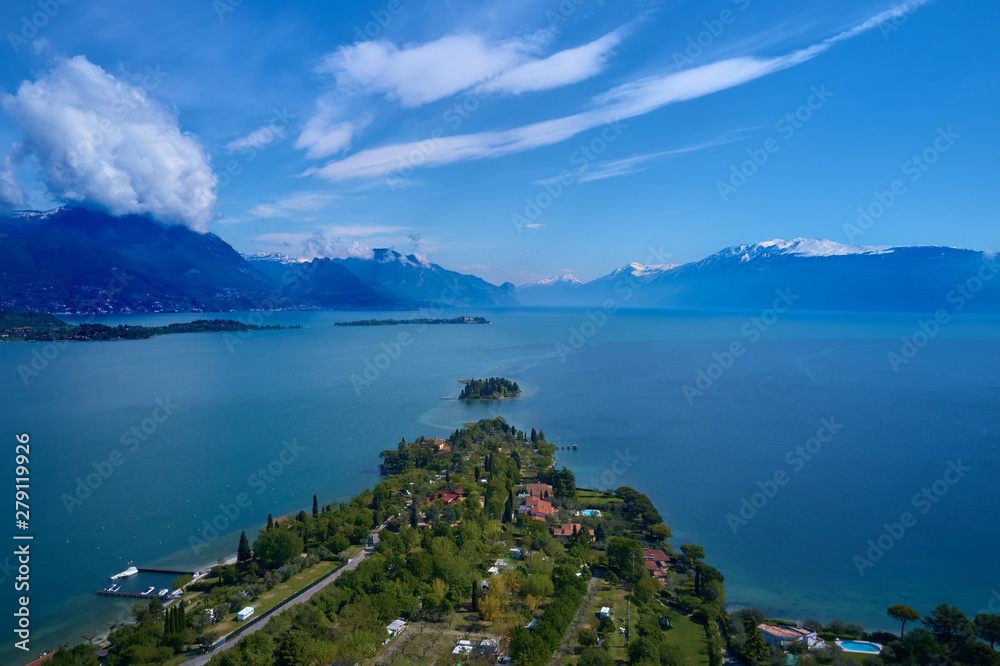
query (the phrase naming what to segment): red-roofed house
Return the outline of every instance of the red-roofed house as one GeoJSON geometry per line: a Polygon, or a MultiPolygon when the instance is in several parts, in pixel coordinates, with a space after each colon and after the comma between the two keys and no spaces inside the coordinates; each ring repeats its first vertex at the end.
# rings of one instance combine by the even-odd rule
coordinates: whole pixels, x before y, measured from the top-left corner
{"type": "MultiPolygon", "coordinates": [[[[554,526],[550,527],[550,530],[555,537],[573,537],[584,527],[578,523],[567,523],[560,526],[554,526]]],[[[595,535],[594,529],[588,530],[592,541],[595,541],[594,533],[595,535]]]]}
{"type": "Polygon", "coordinates": [[[551,497],[553,492],[553,489],[551,485],[542,483],[526,483],[525,486],[526,491],[529,495],[540,498],[551,497]]]}
{"type": "Polygon", "coordinates": [[[432,496],[431,501],[441,501],[446,505],[451,505],[465,498],[467,494],[462,488],[457,488],[449,491],[444,490],[439,491],[432,496]]]}
{"type": "Polygon", "coordinates": [[[533,496],[525,499],[525,503],[518,508],[519,512],[533,516],[541,516],[543,519],[556,511],[552,506],[551,502],[533,496]]]}

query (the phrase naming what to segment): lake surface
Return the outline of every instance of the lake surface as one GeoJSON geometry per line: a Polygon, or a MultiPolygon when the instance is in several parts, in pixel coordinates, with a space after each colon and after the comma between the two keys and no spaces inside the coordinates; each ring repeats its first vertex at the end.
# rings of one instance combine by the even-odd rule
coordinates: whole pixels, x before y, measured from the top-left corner
{"type": "MultiPolygon", "coordinates": [[[[16,433],[31,435],[31,654],[4,643],[0,661],[17,664],[62,641],[75,642],[87,628],[106,635],[108,624],[127,616],[127,604],[93,594],[128,565],[191,569],[234,553],[241,528],[252,538],[267,518],[307,509],[315,492],[322,503],[346,499],[378,482],[378,452],[419,436],[445,436],[465,422],[499,414],[521,429],[541,428],[552,443],[580,447],[557,455],[583,486],[632,486],[652,497],[674,532],[673,544],[698,543],[725,577],[729,603],[756,606],[772,617],[857,621],[869,628],[897,628],[884,614],[890,604],[905,603],[924,613],[943,601],[979,613],[999,590],[1000,511],[994,489],[1000,474],[1000,317],[953,318],[894,369],[887,357],[918,332],[920,316],[786,313],[770,324],[754,323],[761,313],[622,311],[604,316],[580,309],[515,309],[456,313],[487,316],[493,325],[333,327],[335,321],[391,316],[385,313],[285,312],[266,315],[266,323],[301,324],[302,330],[258,331],[243,339],[223,334],[180,334],[140,341],[0,344],[4,414],[11,472],[16,433]],[[459,394],[457,379],[501,375],[520,383],[524,396],[494,404],[441,400],[459,394]],[[236,506],[241,492],[250,497],[250,506],[236,506]]],[[[166,323],[193,320],[197,314],[101,318],[102,323],[166,323]]],[[[167,587],[173,576],[139,575],[129,585],[167,587]]],[[[5,609],[13,613],[13,572],[2,568],[5,609]]]]}

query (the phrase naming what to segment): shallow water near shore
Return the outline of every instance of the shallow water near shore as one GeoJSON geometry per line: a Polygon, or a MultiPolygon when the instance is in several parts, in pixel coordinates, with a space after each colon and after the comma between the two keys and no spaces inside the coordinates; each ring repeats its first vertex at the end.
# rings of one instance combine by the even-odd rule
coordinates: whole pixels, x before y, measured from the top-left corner
{"type": "MultiPolygon", "coordinates": [[[[309,506],[314,492],[322,502],[344,500],[379,481],[378,454],[404,437],[445,436],[463,423],[499,414],[519,428],[539,427],[554,444],[580,447],[556,454],[584,486],[633,486],[651,497],[674,532],[673,544],[698,543],[726,578],[727,600],[785,618],[857,621],[869,628],[896,628],[884,613],[889,604],[905,603],[924,613],[944,601],[975,615],[1000,587],[994,554],[1000,542],[1000,510],[993,498],[994,480],[1000,476],[1000,318],[956,318],[894,371],[886,355],[901,350],[901,336],[912,336],[921,317],[814,313],[784,315],[753,341],[742,329],[754,313],[622,311],[599,326],[578,309],[512,309],[485,313],[492,325],[333,327],[333,323],[385,313],[284,312],[268,315],[267,324],[302,324],[302,330],[258,331],[240,339],[222,334],[179,334],[138,341],[71,343],[55,351],[41,343],[0,343],[8,436],[27,431],[31,437],[31,587],[32,651],[24,654],[6,640],[0,659],[20,664],[61,642],[77,642],[84,629],[104,634],[128,605],[94,594],[131,561],[139,566],[192,569],[233,553],[241,528],[252,538],[269,513],[284,515],[309,506]],[[503,376],[520,383],[524,396],[494,403],[454,401],[462,378],[503,376]],[[18,366],[31,367],[37,350],[47,363],[24,380],[18,366]],[[897,538],[892,526],[907,512],[915,521],[897,538]],[[742,342],[743,354],[726,357],[733,341],[742,342]]],[[[197,319],[201,314],[101,318],[102,323],[167,323],[197,319]]]]}

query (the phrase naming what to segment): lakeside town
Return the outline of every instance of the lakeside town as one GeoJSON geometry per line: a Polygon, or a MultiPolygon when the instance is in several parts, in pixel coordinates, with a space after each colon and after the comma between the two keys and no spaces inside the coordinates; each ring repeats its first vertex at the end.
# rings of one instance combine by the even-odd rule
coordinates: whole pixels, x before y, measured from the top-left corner
{"type": "MultiPolygon", "coordinates": [[[[384,480],[345,503],[321,503],[314,494],[312,510],[269,520],[253,542],[242,532],[236,557],[174,581],[176,590],[133,605],[134,622],[114,628],[106,638],[85,635],[87,642],[45,654],[33,663],[70,664],[422,664],[698,664],[861,665],[927,663],[947,649],[954,664],[989,664],[998,635],[998,616],[969,618],[942,604],[907,634],[869,633],[854,623],[791,622],[766,618],[757,609],[727,609],[723,574],[707,563],[705,550],[694,544],[671,545],[672,532],[648,497],[628,486],[609,491],[579,488],[571,471],[554,465],[555,446],[539,431],[521,432],[499,417],[471,424],[446,438],[420,438],[381,452],[384,480]]],[[[917,623],[921,616],[907,606],[893,606],[888,613],[895,621],[917,623]]],[[[134,575],[136,567],[116,576],[134,575]]]]}

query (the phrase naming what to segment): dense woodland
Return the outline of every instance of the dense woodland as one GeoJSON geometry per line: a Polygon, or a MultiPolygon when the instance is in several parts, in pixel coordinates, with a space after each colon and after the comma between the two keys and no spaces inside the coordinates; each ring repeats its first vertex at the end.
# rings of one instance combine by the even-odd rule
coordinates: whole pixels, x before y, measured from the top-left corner
{"type": "Polygon", "coordinates": [[[472,379],[467,381],[459,396],[459,400],[489,400],[520,396],[521,391],[516,382],[512,382],[504,378],[490,378],[485,380],[472,379]]]}
{"type": "Polygon", "coordinates": [[[298,325],[286,327],[275,325],[252,325],[233,320],[198,320],[187,323],[178,323],[162,326],[117,325],[89,324],[71,325],[51,315],[35,313],[0,311],[0,336],[0,340],[11,341],[97,341],[147,339],[159,335],[183,333],[253,331],[260,330],[279,330],[287,328],[302,328],[298,325]]]}

